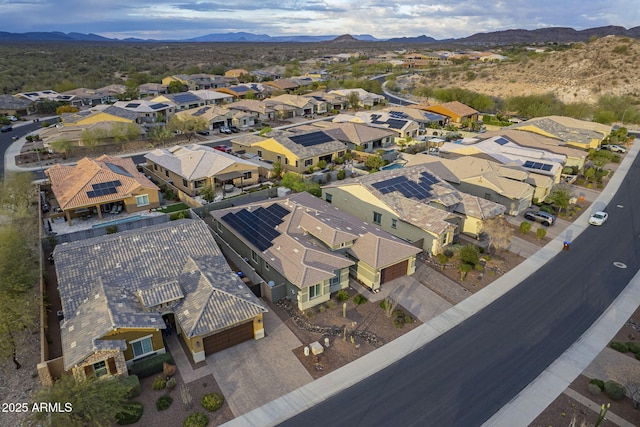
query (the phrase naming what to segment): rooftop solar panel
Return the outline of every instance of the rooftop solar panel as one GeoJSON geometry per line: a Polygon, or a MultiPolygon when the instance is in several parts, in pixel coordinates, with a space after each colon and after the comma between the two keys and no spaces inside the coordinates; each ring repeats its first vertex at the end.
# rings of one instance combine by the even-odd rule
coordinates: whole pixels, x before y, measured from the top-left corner
{"type": "Polygon", "coordinates": [[[502,137],[500,137],[495,140],[496,143],[502,146],[503,145],[507,144],[510,141],[502,137]]]}
{"type": "Polygon", "coordinates": [[[385,122],[389,125],[390,128],[395,129],[401,129],[405,126],[407,122],[406,120],[394,119],[389,119],[385,122]]]}
{"type": "Polygon", "coordinates": [[[140,103],[129,103],[124,107],[127,108],[136,108],[140,106],[140,103]]]}
{"type": "Polygon", "coordinates": [[[526,162],[522,165],[527,168],[532,168],[534,163],[535,162],[529,161],[524,161],[526,162]]]}
{"type": "Polygon", "coordinates": [[[551,170],[553,166],[554,165],[547,164],[543,164],[542,168],[541,169],[545,171],[551,171],[551,170]]]}
{"type": "Polygon", "coordinates": [[[313,146],[332,141],[334,139],[327,134],[321,131],[316,131],[318,132],[314,132],[301,135],[290,136],[289,139],[295,143],[307,147],[313,146]]]}
{"type": "Polygon", "coordinates": [[[190,93],[181,93],[173,95],[173,98],[176,102],[181,103],[185,103],[199,100],[199,98],[194,95],[190,93]]]}
{"type": "Polygon", "coordinates": [[[254,210],[243,209],[235,213],[228,213],[222,217],[229,225],[249,242],[255,246],[258,250],[263,251],[272,246],[272,241],[281,234],[275,227],[283,222],[283,216],[291,212],[280,205],[274,204],[266,208],[260,207],[254,210]]]}
{"type": "Polygon", "coordinates": [[[168,104],[164,103],[158,103],[150,105],[150,108],[156,110],[165,108],[169,106],[168,104]]]}
{"type": "Polygon", "coordinates": [[[290,213],[290,211],[284,207],[278,204],[274,203],[266,208],[268,211],[272,212],[281,218],[290,213]]]}
{"type": "MultiPolygon", "coordinates": [[[[105,162],[105,164],[112,172],[129,177],[133,177],[132,176],[127,170],[120,166],[109,162],[105,162]]],[[[120,181],[118,181],[119,185],[121,185],[120,181]]]]}

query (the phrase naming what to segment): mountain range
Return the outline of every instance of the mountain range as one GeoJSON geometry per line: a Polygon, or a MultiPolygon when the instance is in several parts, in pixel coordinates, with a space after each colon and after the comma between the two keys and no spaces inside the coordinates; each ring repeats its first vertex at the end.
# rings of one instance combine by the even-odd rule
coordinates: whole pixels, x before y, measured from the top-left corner
{"type": "Polygon", "coordinates": [[[406,37],[386,39],[378,39],[368,34],[358,35],[283,36],[273,36],[240,32],[209,34],[189,39],[173,40],[161,40],[139,39],[134,38],[120,39],[109,38],[94,34],[51,32],[36,32],[18,33],[0,32],[0,43],[6,42],[37,41],[69,42],[78,41],[103,42],[238,42],[261,43],[267,42],[276,43],[299,42],[334,42],[354,41],[377,42],[414,43],[426,43],[453,42],[469,44],[495,45],[521,43],[545,43],[550,42],[563,43],[587,41],[593,37],[601,37],[612,35],[640,38],[640,26],[629,29],[619,26],[606,26],[580,30],[563,27],[551,27],[532,30],[516,29],[475,34],[464,38],[440,40],[424,35],[413,37],[406,37]]]}

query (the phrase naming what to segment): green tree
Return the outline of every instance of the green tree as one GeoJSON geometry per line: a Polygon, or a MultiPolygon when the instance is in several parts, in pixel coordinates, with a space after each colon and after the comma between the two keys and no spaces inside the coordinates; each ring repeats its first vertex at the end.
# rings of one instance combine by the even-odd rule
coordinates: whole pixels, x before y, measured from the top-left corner
{"type": "Polygon", "coordinates": [[[5,175],[4,182],[0,183],[0,213],[3,216],[8,216],[14,221],[24,218],[33,219],[34,212],[33,208],[33,204],[37,199],[38,195],[37,190],[37,186],[32,183],[33,176],[28,172],[20,173],[10,172],[5,175]]]}
{"type": "Polygon", "coordinates": [[[296,192],[300,192],[305,190],[305,184],[303,179],[298,173],[288,172],[284,174],[280,183],[283,186],[292,190],[296,192]]]}
{"type": "Polygon", "coordinates": [[[473,266],[469,264],[465,263],[461,263],[458,267],[458,271],[460,272],[461,276],[461,280],[464,281],[468,272],[470,272],[473,268],[473,266]]]}
{"type": "Polygon", "coordinates": [[[169,139],[173,137],[173,134],[169,128],[165,126],[154,126],[148,131],[147,135],[152,141],[162,143],[169,139]]]}
{"type": "Polygon", "coordinates": [[[56,114],[56,109],[63,104],[56,101],[49,100],[45,100],[36,103],[35,107],[36,113],[41,114],[52,114],[50,115],[56,114]]]}
{"type": "Polygon", "coordinates": [[[0,348],[0,361],[11,357],[16,369],[20,369],[22,366],[18,360],[17,352],[18,346],[17,338],[27,330],[35,329],[38,309],[36,300],[25,295],[16,295],[6,292],[0,292],[0,339],[3,344],[0,348]]]}
{"type": "Polygon", "coordinates": [[[212,185],[209,184],[204,187],[200,192],[200,196],[208,202],[210,203],[214,201],[215,199],[215,190],[212,185]]]}
{"type": "Polygon", "coordinates": [[[377,155],[373,155],[375,156],[368,156],[365,162],[365,166],[372,172],[378,171],[384,164],[384,160],[379,156],[377,155]]]}
{"type": "Polygon", "coordinates": [[[583,174],[587,181],[591,181],[595,175],[596,170],[592,167],[589,167],[584,170],[583,174]]]}
{"type": "Polygon", "coordinates": [[[482,231],[488,238],[488,248],[499,249],[505,250],[509,248],[513,233],[512,229],[504,217],[500,216],[485,220],[482,227],[482,231]]]}
{"type": "Polygon", "coordinates": [[[272,164],[272,168],[271,175],[274,179],[278,180],[281,178],[283,171],[282,164],[277,161],[272,164]]]}
{"type": "Polygon", "coordinates": [[[566,185],[557,185],[550,193],[545,200],[545,202],[554,205],[558,210],[560,212],[567,209],[569,206],[571,198],[573,198],[573,194],[570,187],[566,185]]]}
{"type": "Polygon", "coordinates": [[[353,91],[349,93],[348,101],[349,104],[352,110],[353,108],[354,110],[358,108],[360,104],[360,99],[358,93],[354,91],[353,91]]]}
{"type": "Polygon", "coordinates": [[[48,425],[59,426],[79,427],[88,425],[105,426],[112,426],[116,420],[116,415],[128,411],[126,396],[129,388],[118,378],[84,379],[76,379],[71,375],[65,374],[51,386],[45,386],[36,393],[33,400],[34,403],[45,402],[63,404],[69,403],[72,410],[56,412],[33,412],[30,418],[33,425],[42,425],[45,421],[48,425]]]}
{"type": "Polygon", "coordinates": [[[471,265],[473,267],[479,264],[479,257],[477,248],[475,245],[467,244],[462,247],[459,253],[459,257],[462,263],[471,265]]]}
{"type": "Polygon", "coordinates": [[[170,119],[168,125],[169,129],[173,132],[182,133],[188,139],[186,140],[190,142],[196,132],[208,129],[208,124],[204,119],[200,117],[184,116],[173,115],[170,119]]]}
{"type": "Polygon", "coordinates": [[[73,144],[69,139],[65,138],[62,138],[55,140],[50,143],[51,148],[56,152],[63,153],[65,157],[70,156],[72,152],[73,144]]]}
{"type": "Polygon", "coordinates": [[[169,93],[175,93],[186,92],[186,87],[183,83],[174,80],[170,82],[167,89],[169,93]]]}

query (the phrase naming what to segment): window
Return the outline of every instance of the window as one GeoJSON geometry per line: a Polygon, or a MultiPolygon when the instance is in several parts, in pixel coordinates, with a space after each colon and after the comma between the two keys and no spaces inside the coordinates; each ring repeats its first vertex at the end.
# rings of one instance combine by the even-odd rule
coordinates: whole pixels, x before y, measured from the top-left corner
{"type": "Polygon", "coordinates": [[[345,151],[340,151],[337,153],[337,157],[340,158],[344,157],[345,155],[345,151]]]}
{"type": "Polygon", "coordinates": [[[377,212],[374,212],[373,215],[373,223],[380,225],[382,220],[382,214],[377,212]]]}
{"type": "Polygon", "coordinates": [[[282,163],[282,159],[280,155],[277,155],[277,161],[278,163],[282,163]]]}
{"type": "Polygon", "coordinates": [[[262,157],[262,150],[257,150],[257,155],[260,157],[262,157]]]}
{"type": "Polygon", "coordinates": [[[166,177],[169,177],[169,170],[167,169],[165,169],[165,173],[166,177]]]}
{"type": "Polygon", "coordinates": [[[251,258],[256,264],[258,261],[258,257],[255,251],[252,250],[251,253],[251,258]]]}
{"type": "Polygon", "coordinates": [[[147,194],[143,195],[136,196],[136,200],[137,206],[144,206],[149,205],[149,199],[147,194]]]}
{"type": "Polygon", "coordinates": [[[94,375],[95,373],[96,378],[107,375],[108,373],[107,365],[105,360],[93,364],[94,375]]]}
{"type": "Polygon", "coordinates": [[[391,227],[395,229],[396,227],[397,229],[397,219],[393,218],[395,219],[392,219],[392,222],[391,227]]]}
{"type": "Polygon", "coordinates": [[[325,201],[329,203],[333,202],[332,201],[332,195],[329,193],[325,193],[325,201]]]}
{"type": "Polygon", "coordinates": [[[295,163],[295,167],[297,168],[299,164],[298,160],[296,160],[295,163]]]}
{"type": "Polygon", "coordinates": [[[134,358],[138,358],[153,352],[153,349],[151,340],[151,336],[149,336],[130,343],[134,354],[134,358]]]}
{"type": "Polygon", "coordinates": [[[218,231],[222,232],[222,225],[220,221],[214,221],[216,222],[216,226],[218,230],[218,231]]]}
{"type": "Polygon", "coordinates": [[[186,179],[182,179],[182,181],[183,187],[188,188],[188,181],[186,179]]]}
{"type": "Polygon", "coordinates": [[[157,164],[153,164],[153,167],[156,172],[158,169],[158,168],[157,164]]]}
{"type": "Polygon", "coordinates": [[[312,166],[313,164],[313,159],[307,159],[304,161],[304,165],[305,167],[308,166],[312,166]]]}
{"type": "Polygon", "coordinates": [[[247,179],[248,180],[252,178],[252,172],[245,172],[243,175],[243,179],[247,179]]]}
{"type": "Polygon", "coordinates": [[[321,288],[321,284],[316,284],[309,287],[309,299],[312,299],[317,297],[320,296],[321,288]]]}
{"type": "MultiPolygon", "coordinates": [[[[285,165],[288,165],[289,163],[289,161],[287,157],[285,157],[285,165]]],[[[297,167],[297,163],[296,161],[296,165],[297,167]]]]}
{"type": "Polygon", "coordinates": [[[332,286],[332,287],[337,285],[340,284],[340,271],[337,271],[335,276],[331,278],[330,282],[330,286],[332,286]]]}

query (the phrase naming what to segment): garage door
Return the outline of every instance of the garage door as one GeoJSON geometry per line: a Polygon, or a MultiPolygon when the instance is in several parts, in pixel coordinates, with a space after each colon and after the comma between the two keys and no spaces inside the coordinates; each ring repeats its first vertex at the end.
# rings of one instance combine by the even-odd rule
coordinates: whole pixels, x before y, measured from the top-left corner
{"type": "Polygon", "coordinates": [[[381,271],[381,285],[392,280],[406,275],[408,266],[408,260],[404,261],[386,268],[381,271]]]}
{"type": "Polygon", "coordinates": [[[204,338],[203,342],[204,346],[205,355],[209,355],[214,353],[231,347],[254,338],[253,327],[253,321],[238,326],[204,338]]]}

